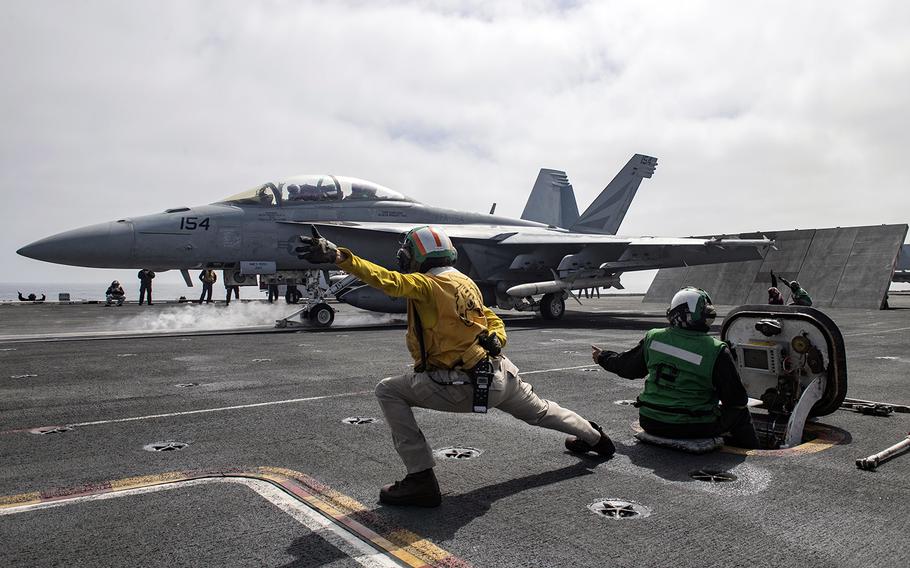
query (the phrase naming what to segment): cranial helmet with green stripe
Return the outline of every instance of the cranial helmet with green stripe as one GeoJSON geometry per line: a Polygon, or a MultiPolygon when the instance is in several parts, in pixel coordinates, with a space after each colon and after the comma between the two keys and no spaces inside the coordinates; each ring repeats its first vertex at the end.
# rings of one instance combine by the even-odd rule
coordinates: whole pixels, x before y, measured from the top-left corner
{"type": "Polygon", "coordinates": [[[714,308],[710,297],[706,291],[692,286],[683,288],[675,294],[667,311],[667,318],[672,326],[699,331],[708,331],[716,316],[716,312],[714,308]]]}
{"type": "Polygon", "coordinates": [[[408,232],[401,243],[397,256],[400,270],[404,272],[425,272],[431,268],[454,265],[457,260],[457,251],[449,238],[439,227],[431,226],[421,226],[413,229],[408,232]]]}

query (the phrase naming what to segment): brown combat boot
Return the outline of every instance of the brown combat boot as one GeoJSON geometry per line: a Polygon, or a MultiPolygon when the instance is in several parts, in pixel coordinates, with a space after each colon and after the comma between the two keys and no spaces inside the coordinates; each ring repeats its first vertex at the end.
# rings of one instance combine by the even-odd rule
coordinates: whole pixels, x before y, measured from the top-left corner
{"type": "Polygon", "coordinates": [[[575,436],[570,436],[565,439],[565,447],[570,451],[574,453],[581,453],[594,452],[606,459],[611,458],[615,452],[615,447],[608,435],[604,432],[600,426],[593,422],[589,421],[592,427],[599,432],[601,437],[597,443],[593,445],[587,443],[583,440],[575,436]]]}
{"type": "Polygon", "coordinates": [[[389,505],[394,505],[428,507],[438,507],[441,502],[441,495],[436,477],[432,468],[420,472],[409,474],[402,480],[383,487],[380,492],[380,502],[389,505]]]}

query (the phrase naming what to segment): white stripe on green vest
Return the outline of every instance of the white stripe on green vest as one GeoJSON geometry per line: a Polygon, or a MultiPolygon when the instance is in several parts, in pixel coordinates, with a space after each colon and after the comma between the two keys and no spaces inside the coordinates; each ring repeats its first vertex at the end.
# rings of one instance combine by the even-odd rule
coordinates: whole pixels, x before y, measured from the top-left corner
{"type": "Polygon", "coordinates": [[[700,365],[703,359],[702,355],[689,351],[680,348],[660,341],[652,341],[650,345],[651,349],[670,356],[677,358],[695,365],[700,365]]]}

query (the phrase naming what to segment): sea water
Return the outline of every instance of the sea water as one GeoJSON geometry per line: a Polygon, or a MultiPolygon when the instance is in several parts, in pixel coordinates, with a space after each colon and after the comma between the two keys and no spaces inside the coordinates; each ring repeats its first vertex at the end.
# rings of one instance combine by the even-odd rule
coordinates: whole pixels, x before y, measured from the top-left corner
{"type": "MultiPolygon", "coordinates": [[[[60,283],[54,282],[0,283],[0,301],[18,301],[18,291],[26,297],[32,292],[39,298],[45,293],[47,302],[57,302],[60,293],[69,293],[72,302],[105,300],[105,292],[110,284],[107,280],[97,283],[60,283]]],[[[164,282],[158,283],[156,280],[153,284],[153,301],[176,301],[182,296],[190,300],[197,300],[202,291],[201,285],[197,282],[192,289],[182,283],[164,282]]],[[[121,280],[121,284],[126,294],[127,301],[133,302],[138,301],[139,283],[121,280]]],[[[240,295],[242,299],[266,299],[266,293],[253,286],[240,287],[240,295]]],[[[214,285],[212,299],[224,301],[225,291],[220,282],[214,285]]]]}

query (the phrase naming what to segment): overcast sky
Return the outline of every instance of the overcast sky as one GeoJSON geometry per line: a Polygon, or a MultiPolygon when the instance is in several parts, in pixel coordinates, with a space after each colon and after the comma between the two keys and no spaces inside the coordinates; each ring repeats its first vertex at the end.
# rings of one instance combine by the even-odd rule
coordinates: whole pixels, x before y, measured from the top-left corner
{"type": "Polygon", "coordinates": [[[495,200],[500,214],[519,216],[540,167],[567,170],[582,211],[634,152],[660,158],[655,177],[645,181],[619,233],[673,236],[707,233],[910,222],[910,3],[900,1],[824,2],[445,2],[9,1],[0,20],[0,61],[2,65],[0,187],[6,204],[0,211],[0,281],[88,282],[133,277],[130,273],[63,267],[19,257],[14,250],[41,237],[78,226],[213,201],[268,180],[303,173],[333,173],[371,179],[429,204],[485,212],[495,200]]]}

